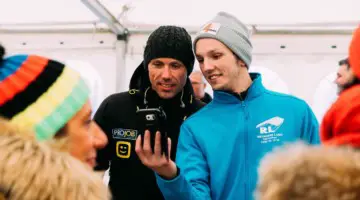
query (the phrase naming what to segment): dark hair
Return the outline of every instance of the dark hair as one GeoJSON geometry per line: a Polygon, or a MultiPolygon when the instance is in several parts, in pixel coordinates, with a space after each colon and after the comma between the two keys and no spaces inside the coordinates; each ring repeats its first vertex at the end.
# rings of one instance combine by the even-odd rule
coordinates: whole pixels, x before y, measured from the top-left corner
{"type": "Polygon", "coordinates": [[[350,67],[349,60],[347,57],[346,59],[344,59],[340,60],[338,64],[339,64],[339,66],[345,65],[349,68],[350,67]]]}
{"type": "Polygon", "coordinates": [[[3,58],[5,54],[5,49],[0,43],[0,64],[3,60],[3,58]]]}

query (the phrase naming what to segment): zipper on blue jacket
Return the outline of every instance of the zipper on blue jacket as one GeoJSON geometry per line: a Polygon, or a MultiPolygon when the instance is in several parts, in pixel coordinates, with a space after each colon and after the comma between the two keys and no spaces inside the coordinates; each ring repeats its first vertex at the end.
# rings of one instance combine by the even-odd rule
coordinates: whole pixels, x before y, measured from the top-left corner
{"type": "Polygon", "coordinates": [[[247,126],[248,116],[246,110],[245,99],[242,98],[242,97],[240,93],[239,98],[244,116],[245,121],[244,124],[244,131],[243,129],[244,137],[244,143],[245,161],[245,168],[244,166],[245,172],[245,179],[244,194],[245,200],[249,199],[249,184],[248,167],[248,151],[247,153],[248,145],[248,131],[247,126]]]}
{"type": "Polygon", "coordinates": [[[242,104],[245,118],[244,128],[245,140],[245,173],[246,179],[245,190],[245,195],[246,199],[250,199],[248,198],[249,196],[249,163],[248,159],[249,157],[248,152],[249,144],[247,122],[248,124],[248,118],[247,116],[245,103],[243,100],[242,104]]]}

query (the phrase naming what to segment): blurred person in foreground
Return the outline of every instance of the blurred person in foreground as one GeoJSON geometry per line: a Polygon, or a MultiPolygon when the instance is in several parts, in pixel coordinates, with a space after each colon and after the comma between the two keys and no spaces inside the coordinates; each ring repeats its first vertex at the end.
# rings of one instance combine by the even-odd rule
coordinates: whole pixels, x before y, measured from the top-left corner
{"type": "Polygon", "coordinates": [[[91,118],[92,109],[89,99],[89,89],[79,74],[58,61],[35,55],[16,55],[5,57],[5,49],[1,45],[0,50],[0,116],[10,121],[10,123],[35,133],[37,141],[45,141],[53,138],[58,139],[68,137],[68,146],[70,154],[85,163],[91,167],[96,166],[96,150],[104,147],[107,143],[107,139],[104,133],[99,127],[91,118]]]}
{"type": "Polygon", "coordinates": [[[101,176],[79,160],[70,155],[67,148],[68,138],[58,139],[53,138],[42,142],[37,140],[35,134],[28,129],[24,129],[12,124],[6,119],[0,118],[0,200],[39,200],[44,199],[63,200],[67,199],[76,200],[110,200],[110,192],[107,187],[103,182],[101,176]]]}
{"type": "MultiPolygon", "coordinates": [[[[95,166],[96,156],[96,149],[103,148],[107,142],[105,135],[99,127],[91,119],[91,108],[89,100],[89,90],[84,81],[80,78],[79,74],[57,61],[35,55],[16,55],[5,57],[5,48],[0,45],[0,114],[2,121],[6,121],[6,126],[13,126],[34,134],[33,136],[37,142],[42,143],[56,144],[63,142],[64,146],[62,149],[75,158],[83,163],[83,164],[89,172],[95,166]]],[[[6,154],[2,151],[7,157],[0,161],[4,166],[4,170],[8,169],[11,159],[17,160],[17,164],[30,161],[20,156],[38,156],[29,152],[23,153],[27,150],[25,145],[18,156],[15,152],[20,149],[14,149],[6,154]],[[9,163],[4,162],[8,159],[9,163]],[[14,154],[10,153],[14,150],[14,154]]],[[[9,175],[18,178],[17,173],[34,173],[30,170],[42,170],[39,166],[52,169],[50,165],[37,165],[38,168],[26,169],[24,164],[24,169],[17,168],[17,172],[2,174],[3,175],[9,175]]],[[[16,182],[12,182],[13,186],[29,181],[28,184],[35,180],[30,180],[35,174],[31,176],[24,176],[16,182]]],[[[13,190],[10,188],[4,188],[5,197],[12,199],[14,198],[6,190],[13,190]]],[[[52,162],[58,162],[57,158],[51,156],[52,162]]],[[[107,199],[103,195],[100,199],[107,199]]],[[[34,148],[42,148],[35,145],[34,148]]],[[[39,158],[41,164],[43,158],[39,158]]],[[[35,183],[28,186],[36,186],[35,183]]],[[[7,129],[2,127],[2,131],[7,129]]],[[[35,165],[40,163],[32,163],[35,165]]],[[[86,170],[82,173],[87,173],[86,170]]],[[[74,172],[69,172],[69,175],[74,172]]]]}

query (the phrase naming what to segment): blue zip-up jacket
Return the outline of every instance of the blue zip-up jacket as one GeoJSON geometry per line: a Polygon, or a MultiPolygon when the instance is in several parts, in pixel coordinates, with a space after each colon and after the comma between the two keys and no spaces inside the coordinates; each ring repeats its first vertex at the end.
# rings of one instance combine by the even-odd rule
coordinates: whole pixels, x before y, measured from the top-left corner
{"type": "Polygon", "coordinates": [[[212,102],[186,120],[181,128],[177,150],[176,163],[180,171],[177,177],[171,180],[165,180],[157,175],[157,182],[165,198],[171,200],[248,200],[253,199],[253,192],[256,186],[257,178],[257,169],[261,158],[275,147],[280,145],[300,139],[313,144],[319,144],[318,123],[311,109],[304,101],[292,96],[269,91],[263,87],[260,74],[251,74],[253,82],[248,91],[246,98],[242,101],[233,94],[220,91],[214,91],[214,98],[212,102]]]}

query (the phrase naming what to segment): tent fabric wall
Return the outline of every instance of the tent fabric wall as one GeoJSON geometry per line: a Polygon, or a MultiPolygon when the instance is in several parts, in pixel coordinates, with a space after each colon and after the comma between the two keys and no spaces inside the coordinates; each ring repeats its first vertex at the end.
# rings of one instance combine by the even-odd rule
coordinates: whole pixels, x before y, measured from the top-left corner
{"type": "Polygon", "coordinates": [[[307,23],[320,23],[339,22],[359,20],[360,16],[358,9],[360,6],[360,1],[356,0],[345,0],[341,1],[333,0],[305,0],[299,1],[277,0],[266,1],[262,0],[254,0],[250,1],[240,0],[224,0],[220,1],[198,0],[194,1],[186,0],[181,1],[167,0],[140,0],[133,3],[134,9],[129,12],[127,16],[127,20],[136,24],[174,24],[186,26],[200,26],[208,21],[219,11],[225,11],[234,15],[247,24],[284,24],[307,23]]]}
{"type": "Polygon", "coordinates": [[[91,33],[85,34],[43,34],[45,33],[37,34],[32,33],[16,34],[0,34],[0,41],[7,49],[7,55],[18,54],[36,54],[46,56],[64,62],[71,60],[85,61],[92,65],[102,79],[104,87],[101,99],[115,92],[116,84],[115,86],[116,75],[114,72],[116,68],[116,53],[114,49],[114,43],[117,39],[111,34],[95,34],[91,33]]]}
{"type": "Polygon", "coordinates": [[[313,97],[312,107],[315,114],[318,120],[318,121],[322,121],[323,118],[326,113],[326,112],[336,100],[338,96],[337,92],[338,92],[337,86],[336,85],[334,81],[337,77],[336,72],[333,72],[328,75],[320,81],[320,82],[316,88],[315,93],[313,97]]]}
{"type": "MultiPolygon", "coordinates": [[[[73,69],[79,73],[82,77],[88,86],[90,90],[90,101],[92,106],[92,110],[95,111],[97,110],[104,98],[103,91],[104,90],[103,79],[99,74],[95,67],[87,61],[81,60],[65,60],[65,65],[73,69]]],[[[94,111],[92,114],[94,115],[94,111]]]]}
{"type": "MultiPolygon", "coordinates": [[[[126,15],[124,20],[137,24],[162,24],[193,25],[200,26],[208,20],[217,12],[221,10],[229,12],[235,15],[240,19],[247,23],[266,24],[285,24],[323,22],[342,22],[360,19],[360,13],[357,11],[360,6],[360,1],[356,0],[305,0],[299,1],[277,0],[268,1],[260,0],[225,0],[221,1],[207,0],[184,0],[180,1],[174,0],[98,0],[117,18],[123,11],[123,6],[126,5],[130,8],[126,15]]],[[[67,0],[34,0],[30,1],[18,0],[0,1],[0,24],[29,23],[35,23],[44,22],[48,23],[63,22],[81,22],[98,21],[98,19],[81,1],[67,0]]]]}

